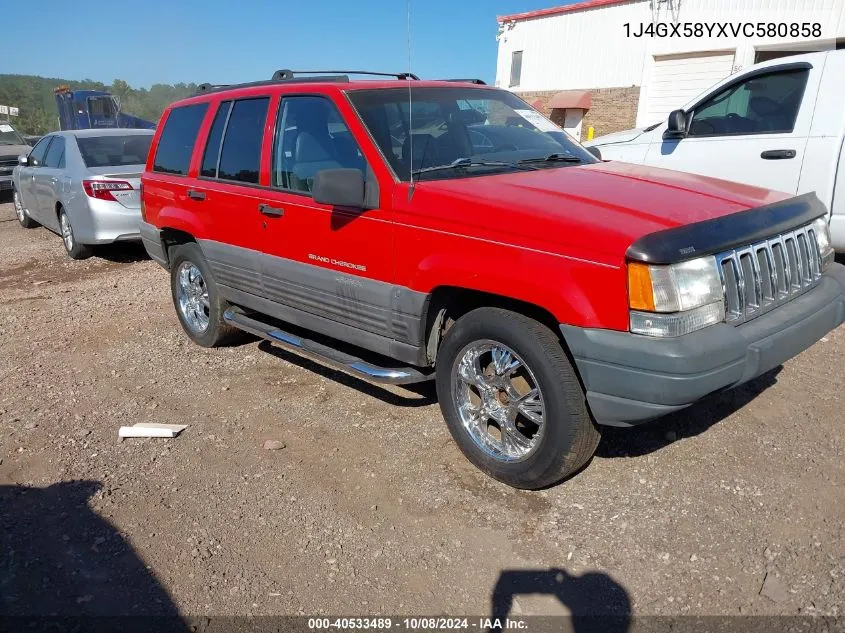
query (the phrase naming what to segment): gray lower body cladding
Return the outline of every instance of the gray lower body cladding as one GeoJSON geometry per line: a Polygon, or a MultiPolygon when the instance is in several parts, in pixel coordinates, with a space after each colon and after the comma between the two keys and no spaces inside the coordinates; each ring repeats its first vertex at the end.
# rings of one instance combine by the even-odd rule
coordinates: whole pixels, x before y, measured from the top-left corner
{"type": "Polygon", "coordinates": [[[161,238],[159,229],[153,225],[143,221],[139,223],[139,230],[142,243],[149,256],[163,267],[168,268],[168,262],[166,250],[161,238]]]}
{"type": "Polygon", "coordinates": [[[429,295],[412,291],[406,288],[340,271],[294,261],[253,250],[208,240],[198,240],[223,295],[227,300],[303,327],[415,365],[425,365],[423,340],[424,314],[429,295]]]}
{"type": "MultiPolygon", "coordinates": [[[[427,303],[430,295],[413,291],[407,288],[327,268],[293,261],[245,248],[210,240],[197,240],[210,266],[223,297],[233,303],[401,361],[410,365],[423,366],[427,364],[423,341],[427,303]]],[[[142,241],[150,257],[165,268],[169,267],[167,252],[156,226],[141,221],[140,230],[142,241]]]]}
{"type": "Polygon", "coordinates": [[[573,355],[587,393],[587,400],[596,422],[617,426],[628,426],[647,421],[686,407],[708,394],[740,385],[776,367],[809,347],[845,320],[845,267],[835,264],[826,271],[817,287],[772,311],[742,325],[718,324],[681,337],[661,339],[610,330],[588,329],[562,325],[561,332],[573,355]]]}

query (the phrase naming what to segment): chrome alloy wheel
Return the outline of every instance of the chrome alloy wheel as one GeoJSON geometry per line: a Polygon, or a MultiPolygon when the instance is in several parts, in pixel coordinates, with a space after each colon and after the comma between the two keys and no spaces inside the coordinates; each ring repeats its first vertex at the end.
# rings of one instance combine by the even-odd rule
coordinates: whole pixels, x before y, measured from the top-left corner
{"type": "Polygon", "coordinates": [[[26,220],[26,213],[24,209],[19,195],[16,189],[13,194],[13,201],[16,215],[20,223],[23,224],[26,220]]]}
{"type": "Polygon", "coordinates": [[[183,261],[177,270],[178,290],[178,306],[184,321],[193,332],[199,334],[205,331],[209,325],[210,308],[208,290],[199,268],[190,261],[183,261]]]}
{"type": "Polygon", "coordinates": [[[68,252],[72,251],[74,247],[74,238],[72,228],[70,222],[66,213],[61,213],[60,222],[60,228],[63,241],[68,252]]]}
{"type": "Polygon", "coordinates": [[[520,461],[529,456],[539,445],[544,428],[545,408],[543,394],[532,370],[516,353],[504,344],[490,340],[473,341],[460,351],[452,371],[452,397],[461,422],[476,445],[494,458],[507,462],[520,461]]]}

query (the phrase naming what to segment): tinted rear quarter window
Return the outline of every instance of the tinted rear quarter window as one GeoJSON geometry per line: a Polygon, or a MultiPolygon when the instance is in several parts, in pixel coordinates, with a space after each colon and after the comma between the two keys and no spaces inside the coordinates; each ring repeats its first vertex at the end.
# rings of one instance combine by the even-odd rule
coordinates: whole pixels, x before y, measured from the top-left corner
{"type": "Polygon", "coordinates": [[[200,175],[205,177],[217,178],[217,165],[220,153],[220,147],[224,130],[228,117],[232,101],[224,101],[220,105],[215,116],[208,138],[204,152],[200,175]]]}
{"type": "Polygon", "coordinates": [[[262,142],[269,101],[269,97],[257,98],[234,101],[226,129],[219,163],[218,178],[223,179],[258,184],[262,142]]]}
{"type": "Polygon", "coordinates": [[[90,137],[77,137],[77,144],[85,165],[90,168],[112,166],[145,164],[152,139],[152,134],[148,135],[137,135],[90,137]]]}
{"type": "Polygon", "coordinates": [[[53,136],[46,136],[38,142],[30,153],[29,156],[34,166],[41,165],[43,162],[49,146],[51,142],[55,137],[53,136]]]}
{"type": "Polygon", "coordinates": [[[51,168],[64,168],[65,142],[65,138],[58,136],[56,136],[51,144],[47,153],[44,159],[44,166],[51,168]]]}
{"type": "Polygon", "coordinates": [[[153,166],[153,171],[165,173],[183,175],[187,174],[194,145],[196,141],[199,129],[208,107],[207,102],[174,108],[170,113],[165,124],[159,141],[153,166]]]}

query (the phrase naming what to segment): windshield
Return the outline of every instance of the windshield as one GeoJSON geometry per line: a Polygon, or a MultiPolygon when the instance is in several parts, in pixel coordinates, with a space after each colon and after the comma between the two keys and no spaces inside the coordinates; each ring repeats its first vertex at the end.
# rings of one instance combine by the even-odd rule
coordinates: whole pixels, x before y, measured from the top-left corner
{"type": "Polygon", "coordinates": [[[537,112],[516,96],[506,91],[463,87],[445,88],[412,88],[410,98],[408,88],[350,91],[349,98],[375,141],[399,178],[408,182],[413,171],[414,179],[440,179],[465,177],[530,168],[552,168],[598,162],[595,158],[555,124],[537,112]]]}
{"type": "Polygon", "coordinates": [[[88,97],[89,108],[89,112],[92,116],[112,118],[116,115],[117,111],[116,105],[113,96],[100,96],[96,97],[88,97]]]}
{"type": "Polygon", "coordinates": [[[88,168],[128,165],[138,165],[146,163],[147,156],[152,138],[152,134],[134,135],[87,137],[77,137],[77,143],[84,162],[88,168]]]}
{"type": "Polygon", "coordinates": [[[0,123],[0,145],[26,145],[26,143],[22,137],[17,133],[12,126],[6,123],[0,123]]]}

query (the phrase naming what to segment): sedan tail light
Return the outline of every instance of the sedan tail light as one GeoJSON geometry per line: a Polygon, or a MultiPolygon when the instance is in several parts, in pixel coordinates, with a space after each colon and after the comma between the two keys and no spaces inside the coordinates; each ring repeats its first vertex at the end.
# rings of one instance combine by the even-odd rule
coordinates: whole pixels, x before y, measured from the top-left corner
{"type": "Polygon", "coordinates": [[[112,194],[113,191],[124,191],[134,189],[129,182],[123,181],[84,180],[83,180],[82,182],[85,193],[90,197],[103,200],[116,201],[116,199],[112,194]]]}

